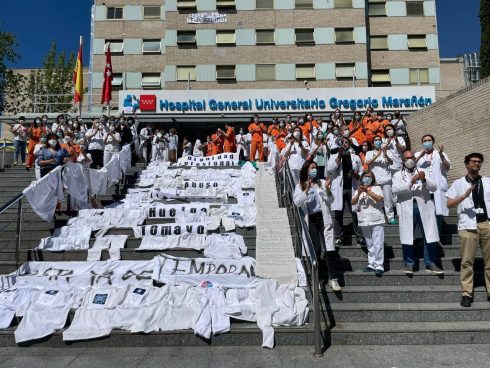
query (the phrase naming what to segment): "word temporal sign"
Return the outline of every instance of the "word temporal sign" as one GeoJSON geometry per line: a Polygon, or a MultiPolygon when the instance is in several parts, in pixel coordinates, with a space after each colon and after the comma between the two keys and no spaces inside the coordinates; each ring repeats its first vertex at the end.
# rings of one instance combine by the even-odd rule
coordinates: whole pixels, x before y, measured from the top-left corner
{"type": "Polygon", "coordinates": [[[156,91],[150,95],[148,91],[138,90],[127,90],[119,91],[120,110],[126,112],[168,114],[203,113],[249,113],[280,112],[289,113],[310,111],[315,112],[328,112],[337,109],[344,111],[364,110],[370,106],[374,109],[412,111],[420,109],[435,103],[435,88],[431,86],[416,86],[414,87],[376,87],[344,88],[286,89],[269,89],[257,90],[253,89],[231,90],[164,90],[156,91]]]}

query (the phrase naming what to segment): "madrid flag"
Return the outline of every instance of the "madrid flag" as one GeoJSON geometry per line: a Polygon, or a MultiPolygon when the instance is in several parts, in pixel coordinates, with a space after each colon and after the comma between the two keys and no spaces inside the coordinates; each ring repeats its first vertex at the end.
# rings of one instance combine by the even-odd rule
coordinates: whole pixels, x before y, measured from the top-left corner
{"type": "Polygon", "coordinates": [[[74,103],[78,102],[83,101],[83,74],[82,59],[83,41],[83,37],[80,37],[80,44],[77,58],[76,65],[73,78],[73,82],[75,86],[74,99],[74,103]]]}
{"type": "Polygon", "coordinates": [[[108,104],[110,103],[112,95],[112,79],[113,81],[112,68],[110,48],[110,44],[107,44],[107,48],[105,53],[106,55],[106,60],[104,74],[104,79],[102,92],[101,99],[101,104],[107,103],[108,104]]]}

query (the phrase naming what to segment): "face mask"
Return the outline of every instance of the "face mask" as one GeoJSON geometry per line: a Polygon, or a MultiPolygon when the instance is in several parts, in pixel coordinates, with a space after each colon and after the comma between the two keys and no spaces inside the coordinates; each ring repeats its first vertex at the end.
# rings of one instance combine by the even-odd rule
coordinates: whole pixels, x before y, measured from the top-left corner
{"type": "Polygon", "coordinates": [[[291,118],[292,117],[287,116],[289,117],[286,118],[287,122],[290,122],[291,118]]]}
{"type": "Polygon", "coordinates": [[[367,152],[368,150],[368,146],[362,146],[362,148],[363,152],[367,152]]]}
{"type": "Polygon", "coordinates": [[[297,131],[296,130],[293,134],[293,136],[295,139],[299,139],[301,137],[301,133],[297,131]]]}
{"type": "Polygon", "coordinates": [[[85,151],[86,147],[83,143],[82,145],[81,143],[80,148],[82,151],[85,151]]]}
{"type": "Polygon", "coordinates": [[[347,130],[346,129],[343,133],[343,135],[345,138],[349,137],[349,131],[347,130]]]}
{"type": "Polygon", "coordinates": [[[254,122],[257,123],[258,121],[258,119],[256,118],[254,118],[254,122]]]}
{"type": "Polygon", "coordinates": [[[302,120],[301,118],[299,121],[299,124],[303,124],[304,122],[303,118],[302,120]]]}
{"type": "Polygon", "coordinates": [[[382,141],[376,140],[378,141],[374,141],[374,147],[378,149],[381,148],[382,144],[382,141]]]}
{"type": "Polygon", "coordinates": [[[284,128],[284,124],[282,123],[280,123],[279,126],[281,129],[284,128]]]}
{"type": "Polygon", "coordinates": [[[47,138],[41,138],[40,141],[43,145],[44,144],[47,142],[47,138]]]}
{"type": "Polygon", "coordinates": [[[312,116],[308,116],[307,118],[308,120],[312,120],[312,116]]]}
{"type": "Polygon", "coordinates": [[[57,132],[56,134],[58,138],[62,138],[63,137],[63,133],[61,132],[57,132]]]}
{"type": "Polygon", "coordinates": [[[318,135],[318,139],[321,140],[323,140],[324,136],[323,138],[323,135],[318,135]]]}
{"type": "Polygon", "coordinates": [[[162,134],[161,133],[157,133],[157,137],[160,138],[162,138],[162,134]]]}
{"type": "Polygon", "coordinates": [[[78,128],[79,125],[76,123],[72,126],[75,128],[78,128]]]}
{"type": "Polygon", "coordinates": [[[382,121],[383,119],[383,117],[382,116],[378,116],[378,121],[382,121]]]}
{"type": "Polygon", "coordinates": [[[334,124],[329,124],[327,125],[328,129],[332,129],[333,125],[334,124]]]}
{"type": "Polygon", "coordinates": [[[423,142],[423,147],[428,150],[429,148],[430,150],[433,146],[433,142],[431,141],[426,141],[428,142],[423,142]]]}
{"type": "Polygon", "coordinates": [[[392,117],[390,114],[388,117],[387,115],[387,120],[391,122],[392,121],[392,117]]]}
{"type": "Polygon", "coordinates": [[[115,131],[115,127],[114,126],[110,126],[110,131],[113,132],[115,131]]]}
{"type": "Polygon", "coordinates": [[[36,120],[35,122],[36,124],[40,124],[42,122],[40,120],[36,120]]]}
{"type": "Polygon", "coordinates": [[[362,178],[362,181],[363,185],[369,186],[371,185],[373,180],[372,179],[371,177],[366,176],[362,178]]]}
{"type": "Polygon", "coordinates": [[[308,172],[308,176],[313,179],[315,179],[317,176],[317,169],[315,168],[313,169],[312,169],[308,172]]]}
{"type": "Polygon", "coordinates": [[[395,117],[398,119],[400,116],[400,114],[395,114],[395,117]]]}
{"type": "Polygon", "coordinates": [[[406,159],[404,163],[405,167],[409,169],[413,169],[415,166],[415,161],[412,159],[406,159]]]}
{"type": "Polygon", "coordinates": [[[389,137],[393,137],[394,133],[393,130],[386,130],[386,135],[389,137]]]}
{"type": "Polygon", "coordinates": [[[334,129],[333,132],[334,135],[338,135],[339,132],[338,129],[334,129]]]}
{"type": "Polygon", "coordinates": [[[49,139],[49,144],[51,147],[55,147],[57,144],[57,140],[51,139],[50,141],[49,139]]]}
{"type": "Polygon", "coordinates": [[[239,132],[240,135],[243,135],[244,133],[243,129],[242,131],[241,129],[239,132]]]}
{"type": "Polygon", "coordinates": [[[64,138],[65,142],[66,143],[70,143],[72,140],[73,139],[69,136],[68,136],[64,138]]]}
{"type": "Polygon", "coordinates": [[[338,111],[336,114],[335,112],[335,117],[338,118],[340,117],[340,113],[338,111]]]}
{"type": "Polygon", "coordinates": [[[355,118],[356,121],[360,121],[361,117],[358,115],[356,115],[355,118]]]}
{"type": "Polygon", "coordinates": [[[43,118],[43,121],[46,122],[47,120],[47,118],[43,118]]]}

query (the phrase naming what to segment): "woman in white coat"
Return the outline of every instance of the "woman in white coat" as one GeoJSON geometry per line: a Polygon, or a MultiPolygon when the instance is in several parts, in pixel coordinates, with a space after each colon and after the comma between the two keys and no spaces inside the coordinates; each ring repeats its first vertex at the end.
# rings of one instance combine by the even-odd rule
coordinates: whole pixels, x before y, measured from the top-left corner
{"type": "Polygon", "coordinates": [[[365,239],[368,252],[368,266],[362,271],[367,272],[374,272],[376,276],[381,277],[384,272],[384,226],[385,220],[383,212],[383,192],[380,186],[377,185],[375,175],[370,171],[365,171],[361,177],[361,184],[355,193],[352,199],[352,205],[358,205],[358,217],[359,225],[363,233],[365,239]]]}
{"type": "Polygon", "coordinates": [[[394,175],[392,187],[395,198],[397,210],[399,217],[399,229],[405,267],[405,274],[412,276],[414,271],[415,261],[413,246],[415,225],[419,225],[423,237],[424,249],[424,261],[427,271],[437,274],[443,274],[443,272],[435,263],[437,260],[437,245],[439,241],[439,237],[436,220],[433,200],[431,198],[430,191],[435,191],[436,185],[430,178],[426,177],[425,172],[416,168],[415,165],[414,155],[412,151],[408,150],[403,153],[404,168],[394,175]]]}
{"type": "Polygon", "coordinates": [[[447,206],[447,201],[446,194],[449,187],[447,178],[447,174],[451,166],[448,156],[444,152],[444,146],[439,144],[439,152],[434,149],[435,138],[432,135],[428,134],[422,137],[422,143],[424,150],[415,154],[417,166],[419,169],[423,169],[428,177],[433,181],[434,181],[437,187],[435,191],[431,191],[432,197],[434,201],[438,228],[440,237],[443,223],[443,217],[449,215],[449,210],[447,206]]]}
{"type": "Polygon", "coordinates": [[[296,185],[293,200],[298,207],[302,207],[308,218],[308,231],[315,249],[316,256],[319,261],[320,269],[320,274],[324,270],[326,258],[326,265],[328,270],[329,286],[335,291],[340,291],[341,288],[335,275],[335,249],[333,237],[333,229],[330,208],[333,198],[330,188],[331,183],[330,180],[323,180],[318,178],[318,171],[317,164],[312,161],[306,161],[303,165],[300,171],[300,182],[296,185]]]}
{"type": "Polygon", "coordinates": [[[308,142],[304,139],[302,131],[300,127],[295,127],[292,133],[292,137],[290,137],[288,142],[281,152],[281,156],[288,160],[289,168],[291,172],[295,186],[299,183],[300,178],[299,177],[300,171],[304,163],[309,156],[310,148],[308,142]]]}

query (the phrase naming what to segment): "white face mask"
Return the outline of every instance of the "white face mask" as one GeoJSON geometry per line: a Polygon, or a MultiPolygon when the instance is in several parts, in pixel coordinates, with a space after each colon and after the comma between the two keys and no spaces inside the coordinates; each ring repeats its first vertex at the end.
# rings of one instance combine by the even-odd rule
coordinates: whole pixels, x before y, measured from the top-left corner
{"type": "Polygon", "coordinates": [[[412,159],[407,159],[404,163],[405,167],[409,169],[413,169],[415,166],[415,161],[412,159]]]}
{"type": "Polygon", "coordinates": [[[387,130],[386,132],[387,136],[391,138],[392,136],[393,138],[394,134],[393,130],[387,130]]]}
{"type": "Polygon", "coordinates": [[[51,147],[55,147],[57,144],[57,140],[51,139],[52,140],[48,140],[50,141],[48,142],[51,147]]]}
{"type": "Polygon", "coordinates": [[[157,133],[157,138],[162,138],[162,134],[161,133],[157,133]]]}
{"type": "Polygon", "coordinates": [[[113,132],[115,131],[115,127],[114,126],[110,126],[110,131],[113,132]]]}
{"type": "Polygon", "coordinates": [[[349,138],[349,132],[350,131],[346,130],[343,132],[343,136],[347,138],[348,136],[349,138]]]}
{"type": "Polygon", "coordinates": [[[70,143],[72,140],[72,138],[68,136],[64,138],[65,142],[66,143],[70,143]]]}
{"type": "Polygon", "coordinates": [[[297,131],[296,130],[293,134],[293,136],[295,139],[299,139],[301,137],[301,133],[297,131]]]}

